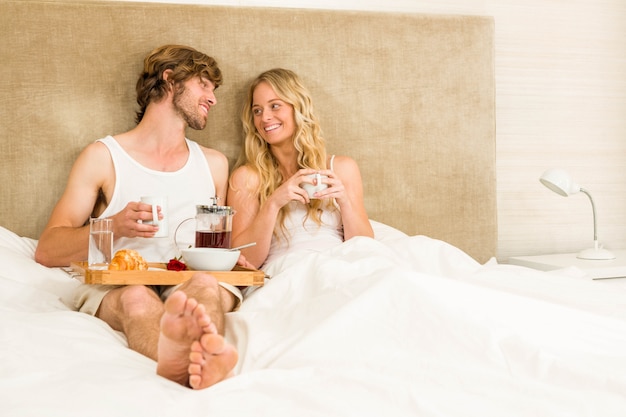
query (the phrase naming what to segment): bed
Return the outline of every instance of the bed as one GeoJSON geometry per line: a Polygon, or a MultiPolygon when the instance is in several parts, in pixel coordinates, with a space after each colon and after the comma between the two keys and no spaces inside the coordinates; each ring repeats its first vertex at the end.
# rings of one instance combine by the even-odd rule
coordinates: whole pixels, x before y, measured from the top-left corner
{"type": "Polygon", "coordinates": [[[0,173],[2,180],[0,214],[0,416],[253,416],[617,416],[626,411],[626,287],[618,282],[593,281],[576,269],[543,272],[496,262],[496,226],[493,19],[487,16],[458,16],[87,1],[0,1],[0,51],[5,75],[0,79],[0,173]],[[60,268],[45,268],[32,260],[38,237],[64,186],[73,160],[84,146],[97,138],[132,127],[134,82],[143,55],[163,43],[185,43],[214,55],[225,73],[225,83],[218,91],[218,103],[204,132],[188,132],[192,139],[223,151],[233,163],[242,139],[237,115],[247,81],[265,69],[282,65],[298,72],[312,90],[331,152],[352,155],[360,164],[365,185],[366,205],[376,238],[357,238],[320,252],[287,254],[263,270],[270,278],[226,318],[226,337],[241,353],[233,377],[202,391],[192,391],[155,375],[156,363],[127,348],[125,338],[96,318],[75,312],[69,305],[77,280],[60,268]]]}

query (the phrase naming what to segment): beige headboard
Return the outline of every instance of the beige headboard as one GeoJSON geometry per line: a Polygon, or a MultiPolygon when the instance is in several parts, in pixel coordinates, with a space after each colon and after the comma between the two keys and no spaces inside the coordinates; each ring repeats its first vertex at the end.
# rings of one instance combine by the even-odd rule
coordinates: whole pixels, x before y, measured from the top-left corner
{"type": "Polygon", "coordinates": [[[144,55],[158,45],[169,43],[188,44],[217,58],[226,80],[217,91],[218,106],[211,112],[207,130],[189,133],[189,137],[225,153],[233,164],[242,140],[238,113],[246,83],[261,71],[278,66],[294,69],[311,89],[331,153],[350,155],[359,162],[364,180],[368,216],[412,234],[423,234],[450,242],[482,262],[495,255],[497,235],[495,183],[495,147],[493,18],[489,17],[424,15],[387,13],[86,1],[0,1],[0,158],[0,225],[21,235],[37,238],[63,189],[72,163],[82,148],[97,138],[127,130],[133,125],[135,105],[134,87],[144,55]]]}

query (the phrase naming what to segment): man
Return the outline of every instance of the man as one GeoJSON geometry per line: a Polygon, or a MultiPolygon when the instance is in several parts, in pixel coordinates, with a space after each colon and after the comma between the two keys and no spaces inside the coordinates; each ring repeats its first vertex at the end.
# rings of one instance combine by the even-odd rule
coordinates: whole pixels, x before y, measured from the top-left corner
{"type": "MultiPolygon", "coordinates": [[[[65,266],[76,260],[87,259],[90,216],[113,219],[116,250],[133,245],[148,261],[167,262],[173,248],[171,238],[153,238],[159,227],[142,222],[152,220],[151,206],[140,202],[140,197],[147,195],[165,195],[176,204],[170,204],[168,218],[194,217],[196,203],[207,204],[214,195],[225,202],[228,176],[228,161],[223,154],[186,139],[185,132],[187,126],[197,130],[205,129],[209,111],[216,103],[215,90],[222,82],[221,72],[214,59],[192,48],[178,45],[166,45],[152,51],[144,60],[144,68],[136,86],[139,109],[136,115],[137,125],[130,131],[101,139],[87,146],[78,157],[71,171],[66,188],[52,213],[48,223],[40,238],[35,257],[38,262],[48,266],[65,266]]],[[[242,297],[236,288],[225,289],[209,274],[197,274],[178,287],[165,287],[80,285],[75,296],[76,309],[94,315],[126,335],[129,347],[157,361],[157,374],[195,389],[205,388],[229,376],[237,361],[237,351],[223,340],[224,313],[233,310],[242,297]]]]}

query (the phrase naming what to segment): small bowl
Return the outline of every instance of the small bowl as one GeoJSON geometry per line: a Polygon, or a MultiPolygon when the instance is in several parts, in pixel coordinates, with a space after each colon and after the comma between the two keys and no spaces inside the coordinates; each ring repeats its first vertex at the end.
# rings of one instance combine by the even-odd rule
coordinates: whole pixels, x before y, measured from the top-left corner
{"type": "Polygon", "coordinates": [[[183,259],[188,268],[192,270],[205,271],[231,271],[236,264],[240,254],[240,250],[230,250],[222,248],[189,248],[181,250],[183,259]]]}

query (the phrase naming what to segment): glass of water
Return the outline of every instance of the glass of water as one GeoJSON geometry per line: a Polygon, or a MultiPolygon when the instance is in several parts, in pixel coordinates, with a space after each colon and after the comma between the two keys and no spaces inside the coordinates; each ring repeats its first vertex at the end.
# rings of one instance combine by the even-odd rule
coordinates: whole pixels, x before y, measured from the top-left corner
{"type": "Polygon", "coordinates": [[[108,266],[112,258],[113,246],[113,220],[109,218],[105,218],[101,219],[97,218],[90,218],[90,225],[89,246],[88,255],[88,269],[108,269],[108,266]]]}

